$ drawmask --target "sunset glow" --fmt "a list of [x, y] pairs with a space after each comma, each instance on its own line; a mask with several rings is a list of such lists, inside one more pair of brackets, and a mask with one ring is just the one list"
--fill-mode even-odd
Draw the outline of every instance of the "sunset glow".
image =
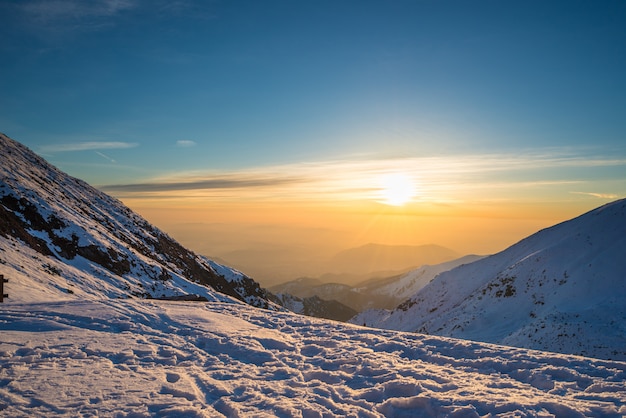
[[114, 195], [183, 242], [201, 253], [228, 259], [245, 253], [247, 262], [270, 264], [272, 271], [252, 274], [266, 280], [287, 279], [294, 275], [317, 275], [316, 260], [331, 258], [336, 251], [373, 242], [390, 245], [419, 245], [436, 243], [462, 253], [489, 254], [503, 249], [529, 234], [589, 210], [603, 196], [608, 200], [610, 191], [620, 183], [571, 179], [569, 173], [574, 172], [581, 178], [603, 175], [625, 165], [626, 161], [618, 158], [576, 154], [569, 149], [550, 150], [525, 154], [485, 154], [395, 159], [362, 159], [323, 161], [252, 168], [238, 171], [179, 172], [133, 184], [101, 185], [103, 190]]
[[408, 175], [400, 173], [394, 173], [383, 176], [381, 180], [382, 186], [382, 190], [381, 190], [383, 199], [382, 202], [388, 205], [395, 206], [401, 206], [409, 202], [416, 195], [416, 186], [413, 180]]
[[308, 275], [318, 260], [345, 249], [369, 243], [392, 245], [440, 244], [461, 253], [494, 253], [539, 230], [626, 195], [626, 83], [626, 55], [618, 53], [626, 42], [625, 2], [494, 2], [436, 1], [364, 2], [360, 1], [270, 2], [58, 1], [25, 0], [0, 3], [1, 48], [5, 64], [0, 81], [0, 131], [23, 143], [62, 170], [118, 198], [190, 248], [205, 255], [256, 261], [240, 266], [252, 275], [257, 261], [273, 268], [259, 279]]
[[[94, 415], [217, 416], [626, 416], [626, 272], [626, 22], [626, 1], [502, 0], [0, 0], [0, 279], [0, 320], [10, 337], [0, 348], [0, 408], [7, 416]], [[112, 337], [102, 345], [100, 334]]]

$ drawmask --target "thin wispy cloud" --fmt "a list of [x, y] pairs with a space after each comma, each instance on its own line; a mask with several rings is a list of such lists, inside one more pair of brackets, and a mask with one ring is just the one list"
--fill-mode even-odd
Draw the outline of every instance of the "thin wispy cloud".
[[94, 32], [117, 26], [121, 16], [139, 6], [139, 0], [94, 0], [90, 1], [72, 0], [31, 0], [22, 2], [14, 6], [21, 14], [22, 26], [46, 41], [54, 43], [56, 41], [63, 40], [74, 37], [86, 32]]
[[116, 163], [116, 160], [101, 152], [97, 151], [95, 151], [95, 153], [104, 159], [112, 163]]
[[278, 177], [261, 178], [248, 176], [241, 174], [233, 174], [231, 175], [218, 175], [202, 179], [182, 181], [153, 182], [149, 183], [126, 184], [102, 186], [101, 189], [106, 191], [150, 193], [152, 192], [200, 190], [223, 189], [236, 189], [259, 188], [282, 186], [289, 184], [301, 184], [307, 180], [300, 178]]
[[65, 22], [88, 20], [96, 18], [104, 18], [114, 16], [123, 11], [136, 7], [137, 2], [130, 0], [99, 0], [93, 1], [71, 0], [38, 0], [34, 1], [27, 1], [20, 4], [21, 10], [30, 18], [40, 23], [49, 24], [55, 24]]
[[11, 7], [19, 11], [27, 24], [37, 29], [49, 32], [95, 31], [115, 25], [117, 18], [128, 12], [139, 10], [145, 15], [153, 14], [160, 17], [183, 16], [190, 18], [201, 19], [214, 18], [208, 7], [200, 2], [196, 2], [192, 0], [152, 0], [148, 2], [141, 0], [24, 0]]
[[584, 195], [598, 198], [603, 199], [616, 199], [620, 196], [619, 195], [610, 193], [603, 193], [583, 192], [569, 192], [572, 194]]
[[189, 140], [179, 140], [176, 142], [176, 146], [178, 147], [185, 148], [193, 147], [196, 145], [197, 145], [195, 141]]
[[138, 143], [114, 141], [88, 141], [84, 142], [64, 143], [47, 145], [40, 147], [40, 152], [47, 153], [65, 152], [88, 151], [106, 150], [115, 149], [127, 149], [137, 147]]
[[[515, 198], [539, 190], [558, 193], [564, 196], [576, 185], [591, 183], [582, 173], [587, 168], [626, 166], [626, 160], [590, 156], [583, 158], [577, 155], [545, 154], [524, 155], [502, 154], [484, 154], [480, 155], [366, 160], [342, 160], [302, 163], [243, 170], [237, 172], [183, 173], [142, 183], [103, 186], [103, 190], [127, 197], [158, 197], [162, 194], [206, 198], [228, 196], [245, 199], [280, 199], [365, 200], [376, 201], [380, 195], [382, 177], [392, 173], [401, 173], [414, 181], [417, 189], [416, 200], [444, 202], [491, 198]], [[571, 170], [582, 172], [578, 178], [571, 178]]]
[[[135, 19], [151, 22], [160, 22], [174, 18], [179, 19], [208, 20], [215, 19], [212, 2], [200, 2], [191, 0], [29, 0], [22, 0], [14, 2], [0, 2], [0, 13], [11, 13], [12, 19], [16, 26], [34, 36], [52, 49], [68, 47], [68, 41], [80, 39], [83, 34], [100, 32], [127, 27], [134, 24]], [[187, 63], [196, 59], [197, 55], [181, 52], [180, 48], [164, 49], [165, 53], [150, 52], [152, 48], [136, 53], [148, 55], [152, 59], [166, 62]], [[39, 52], [49, 52], [48, 48], [42, 48]]]

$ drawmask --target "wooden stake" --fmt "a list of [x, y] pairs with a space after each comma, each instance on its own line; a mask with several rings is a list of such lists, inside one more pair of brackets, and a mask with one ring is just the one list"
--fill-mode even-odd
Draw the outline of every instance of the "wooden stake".
[[8, 298], [8, 294], [5, 294], [4, 291], [4, 283], [8, 283], [9, 281], [9, 280], [4, 278], [4, 276], [0, 274], [0, 303], [3, 302], [4, 298]]

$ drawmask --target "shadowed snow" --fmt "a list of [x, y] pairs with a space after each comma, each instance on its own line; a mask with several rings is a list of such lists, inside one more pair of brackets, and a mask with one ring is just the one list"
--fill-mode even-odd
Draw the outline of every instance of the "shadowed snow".
[[72, 416], [79, 415], [134, 416], [365, 416], [448, 416], [475, 417], [490, 414], [525, 416], [617, 416], [626, 413], [626, 363], [605, 361], [539, 352], [437, 337], [369, 329], [290, 314], [267, 311], [237, 303], [112, 300], [93, 301], [64, 301], [45, 303], [15, 303], [0, 305], [0, 414], [7, 416]]

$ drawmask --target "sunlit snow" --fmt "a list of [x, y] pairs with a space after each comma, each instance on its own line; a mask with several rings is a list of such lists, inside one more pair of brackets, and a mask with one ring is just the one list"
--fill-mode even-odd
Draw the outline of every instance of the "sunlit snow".
[[238, 303], [203, 303], [127, 300], [73, 301], [4, 304], [0, 310], [1, 341], [0, 346], [0, 413], [4, 416], [199, 416], [364, 416], [443, 416], [472, 417], [496, 414], [523, 416], [618, 416], [626, 413], [626, 363], [595, 360], [435, 337], [362, 328], [285, 313], [270, 312]]
[[[27, 149], [0, 134], [0, 175], [0, 210], [0, 272], [8, 281], [4, 290], [9, 296], [0, 306], [0, 417], [94, 416], [119, 417], [332, 417], [339, 416], [362, 417], [596, 416], [617, 417], [626, 415], [626, 363], [557, 354], [448, 338], [373, 329], [307, 317], [282, 311], [253, 280], [234, 270], [190, 252], [117, 201], [50, 166]], [[202, 296], [206, 302], [172, 301], [138, 298], [190, 296]], [[193, 279], [194, 272], [205, 278], [205, 282]], [[217, 290], [230, 291], [230, 297]]]

